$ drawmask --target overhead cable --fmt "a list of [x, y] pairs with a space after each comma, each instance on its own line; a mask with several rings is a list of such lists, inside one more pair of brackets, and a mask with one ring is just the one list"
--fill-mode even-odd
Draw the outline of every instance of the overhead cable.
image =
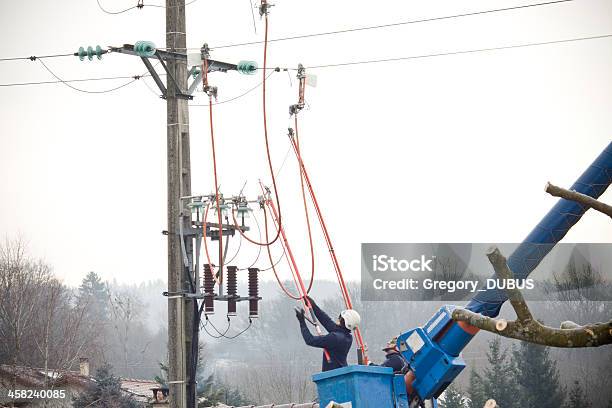
[[612, 34], [606, 34], [597, 36], [583, 37], [549, 41], [519, 44], [484, 48], [465, 50], [443, 52], [410, 56], [368, 60], [343, 62], [338, 63], [314, 65], [306, 67], [308, 69], [312, 69], [338, 67], [388, 62], [393, 62], [417, 59], [465, 54], [477, 53], [502, 50], [539, 46], [566, 43], [589, 40], [609, 38], [612, 37]]
[[[412, 24], [430, 22], [458, 18], [488, 14], [536, 7], [571, 2], [575, 0], [559, 0], [536, 3], [510, 7], [493, 9], [443, 16], [403, 21], [392, 23], [358, 27], [324, 32], [297, 35], [278, 38], [268, 39], [268, 42], [276, 42], [301, 39], [326, 36], [355, 32], [370, 30], [382, 29]], [[265, 42], [261, 40], [248, 42], [227, 44], [216, 46], [211, 46], [211, 49], [227, 48], [260, 44]]]

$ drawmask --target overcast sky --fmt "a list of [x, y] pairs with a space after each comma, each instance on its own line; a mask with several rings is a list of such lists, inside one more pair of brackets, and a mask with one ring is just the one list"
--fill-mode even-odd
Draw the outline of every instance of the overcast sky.
[[[318, 87], [306, 89], [309, 109], [301, 115], [301, 137], [304, 156], [347, 278], [358, 279], [361, 242], [516, 242], [522, 240], [556, 201], [542, 191], [547, 180], [568, 188], [612, 139], [612, 38], [571, 43], [387, 63], [312, 70], [318, 77]], [[166, 228], [166, 130], [165, 103], [153, 93], [151, 79], [102, 95], [78, 93], [61, 84], [1, 88], [0, 133], [0, 232], [10, 238], [22, 235], [34, 256], [45, 258], [68, 284], [77, 284], [89, 270], [125, 283], [166, 277], [166, 238], [159, 233]], [[269, 44], [269, 65], [291, 67], [414, 55], [612, 34], [612, 0], [577, 0], [567, 3], [369, 31]], [[148, 39], [164, 47], [165, 9], [149, 7], [114, 16], [103, 13], [94, 0], [28, 0], [0, 3], [0, 58], [73, 52], [81, 46], [116, 45]], [[531, 3], [527, 1], [338, 1], [310, 3], [276, 0], [270, 16], [270, 38], [455, 14]], [[261, 88], [244, 97], [214, 108], [221, 186], [226, 195], [236, 194], [247, 179], [246, 194], [256, 196], [259, 176], [269, 183], [262, 132]], [[258, 17], [255, 35], [248, 0], [217, 1], [199, 0], [187, 7], [188, 46], [198, 47], [206, 40], [211, 46], [262, 39], [263, 24]], [[288, 106], [296, 101], [296, 79], [283, 72], [270, 76], [268, 111], [273, 166], [279, 168], [287, 150]], [[289, 156], [279, 176], [281, 203], [289, 239], [305, 273], [309, 263], [295, 158]], [[101, 61], [81, 62], [75, 57], [47, 59], [48, 66], [64, 79], [143, 74], [144, 67], [138, 58], [111, 53]], [[210, 193], [213, 184], [206, 108], [192, 106], [190, 110], [194, 193]], [[566, 242], [611, 242], [612, 224], [604, 215], [589, 212], [566, 238]], [[54, 80], [37, 61], [0, 62], [1, 83]], [[209, 80], [219, 87], [219, 100], [235, 96], [260, 83], [260, 76], [214, 73]], [[213, 50], [213, 58], [233, 62], [244, 59], [262, 60], [262, 45]], [[333, 279], [333, 272], [315, 222], [319, 277]], [[117, 10], [136, 4], [136, 0], [100, 0], [106, 9]], [[124, 80], [74, 84], [88, 90], [108, 89]], [[243, 267], [252, 261], [254, 251], [244, 242], [236, 263]], [[206, 103], [201, 92], [192, 103]], [[265, 269], [267, 257], [261, 256], [259, 266]], [[601, 199], [612, 202], [610, 190]]]

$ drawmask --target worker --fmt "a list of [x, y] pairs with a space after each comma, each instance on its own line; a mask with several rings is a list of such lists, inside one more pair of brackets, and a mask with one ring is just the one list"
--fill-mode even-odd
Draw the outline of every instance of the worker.
[[306, 344], [313, 347], [320, 348], [324, 348], [329, 353], [329, 360], [323, 353], [322, 371], [326, 371], [347, 366], [347, 356], [352, 344], [353, 339], [351, 331], [355, 329], [360, 323], [360, 317], [358, 313], [352, 309], [348, 309], [341, 312], [336, 323], [308, 296], [308, 300], [317, 319], [329, 334], [318, 336], [313, 336], [306, 324], [305, 319], [305, 310], [296, 308], [296, 316], [299, 321], [302, 335]]
[[394, 337], [384, 346], [382, 350], [386, 353], [385, 360], [380, 366], [393, 368], [394, 373], [402, 373], [406, 372], [408, 368], [408, 364], [404, 357], [401, 354], [397, 346], [397, 337]]

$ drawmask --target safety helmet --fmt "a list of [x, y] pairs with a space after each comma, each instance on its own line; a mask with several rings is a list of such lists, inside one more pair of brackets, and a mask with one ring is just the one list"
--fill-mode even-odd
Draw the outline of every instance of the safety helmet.
[[391, 338], [387, 344], [381, 350], [386, 352], [390, 350], [396, 350], [397, 352], [397, 336], [396, 336], [392, 338]]
[[344, 326], [349, 330], [353, 330], [360, 324], [360, 320], [361, 320], [360, 316], [356, 311], [351, 309], [348, 309], [341, 312], [340, 316], [344, 322]]

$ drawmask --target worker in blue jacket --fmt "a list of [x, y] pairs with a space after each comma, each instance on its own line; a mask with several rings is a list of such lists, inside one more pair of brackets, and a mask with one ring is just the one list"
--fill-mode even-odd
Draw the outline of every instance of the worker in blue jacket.
[[358, 313], [352, 309], [348, 309], [341, 312], [336, 323], [310, 298], [308, 298], [317, 319], [322, 326], [327, 330], [328, 334], [319, 336], [314, 336], [310, 331], [305, 322], [305, 311], [302, 309], [296, 309], [296, 316], [299, 321], [302, 335], [306, 344], [312, 347], [323, 348], [329, 353], [329, 360], [323, 353], [322, 371], [326, 371], [347, 366], [347, 356], [352, 344], [352, 331], [360, 324], [360, 317]]
[[382, 350], [386, 353], [385, 359], [381, 366], [386, 367], [392, 367], [395, 374], [401, 373], [405, 373], [409, 367], [407, 362], [405, 358], [401, 355], [397, 346], [397, 337], [394, 337], [386, 344]]

